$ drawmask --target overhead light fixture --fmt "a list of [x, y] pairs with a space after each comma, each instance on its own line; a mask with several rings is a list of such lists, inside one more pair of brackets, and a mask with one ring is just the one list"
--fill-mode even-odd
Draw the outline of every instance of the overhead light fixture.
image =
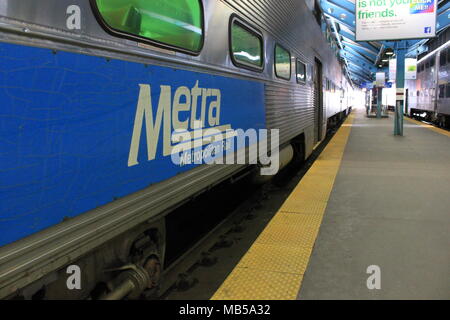
[[382, 59], [382, 62], [388, 62], [390, 60], [386, 59]]
[[391, 48], [387, 48], [384, 52], [384, 53], [386, 56], [390, 56], [394, 55], [394, 50]]

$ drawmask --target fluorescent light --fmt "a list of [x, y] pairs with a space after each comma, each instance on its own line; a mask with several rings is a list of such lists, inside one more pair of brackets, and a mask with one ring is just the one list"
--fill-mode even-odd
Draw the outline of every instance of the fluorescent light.
[[429, 53], [419, 60], [416, 62], [419, 63], [423, 61], [434, 54], [436, 52], [444, 48], [445, 47], [447, 47], [450, 43], [450, 41], [447, 41], [447, 42], [436, 49]]

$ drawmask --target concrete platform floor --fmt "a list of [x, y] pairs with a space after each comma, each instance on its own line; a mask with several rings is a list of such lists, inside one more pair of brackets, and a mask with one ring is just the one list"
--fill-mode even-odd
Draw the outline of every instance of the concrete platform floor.
[[[405, 120], [404, 137], [394, 136], [392, 114], [389, 119], [370, 119], [365, 117], [363, 110], [357, 111], [341, 165], [337, 176], [302, 284], [298, 298], [303, 299], [450, 299], [450, 137]], [[366, 269], [372, 265], [379, 266], [381, 273], [381, 289], [369, 290], [366, 283], [369, 276]]]

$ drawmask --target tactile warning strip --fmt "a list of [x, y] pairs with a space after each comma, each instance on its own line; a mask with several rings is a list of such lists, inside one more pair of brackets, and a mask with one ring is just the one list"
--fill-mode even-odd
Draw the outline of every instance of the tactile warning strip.
[[427, 128], [438, 133], [445, 135], [449, 137], [450, 137], [450, 131], [447, 131], [443, 129], [424, 123], [421, 122], [407, 117], [403, 117], [408, 121], [416, 124]]
[[251, 247], [214, 295], [212, 300], [293, 300], [297, 297], [320, 226], [333, 186], [349, 136], [354, 117], [350, 115], [278, 211]]

